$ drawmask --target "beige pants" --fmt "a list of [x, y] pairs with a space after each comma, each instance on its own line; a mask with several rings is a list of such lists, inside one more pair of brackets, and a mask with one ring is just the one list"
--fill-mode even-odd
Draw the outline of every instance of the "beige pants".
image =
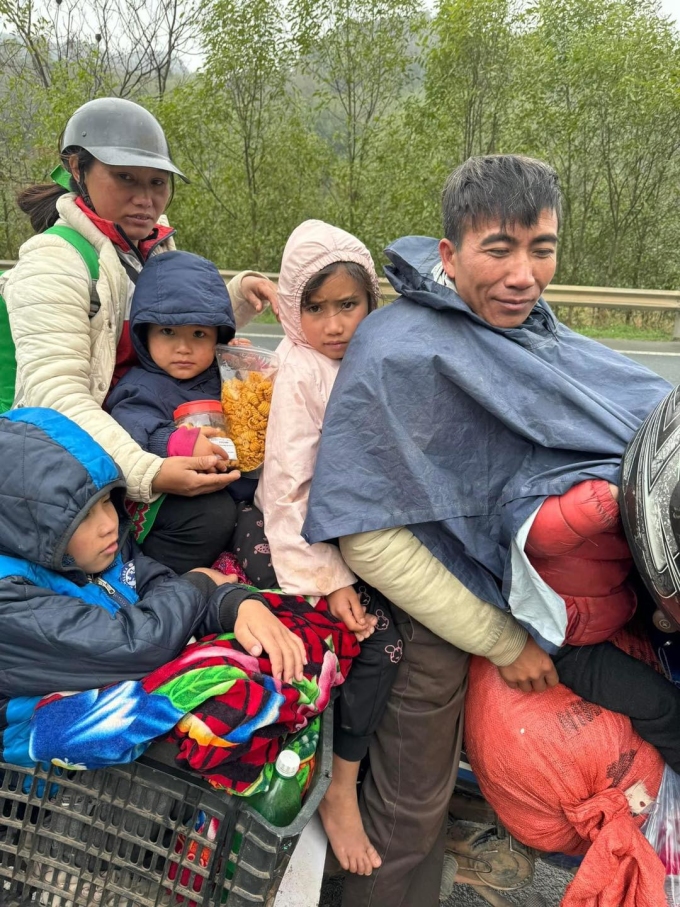
[[461, 747], [463, 709], [469, 656], [440, 638], [395, 607], [394, 617], [404, 642], [404, 653], [382, 722], [370, 748], [371, 769], [363, 785], [361, 808], [367, 834], [383, 860], [382, 866], [369, 877], [348, 874], [344, 884], [343, 907], [438, 907], [448, 804], [454, 787]]

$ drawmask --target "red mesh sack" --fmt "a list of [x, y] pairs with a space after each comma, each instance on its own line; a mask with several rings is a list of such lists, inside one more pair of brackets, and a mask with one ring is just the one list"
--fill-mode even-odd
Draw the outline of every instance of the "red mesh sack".
[[[665, 764], [658, 752], [635, 733], [628, 718], [586, 702], [562, 685], [540, 694], [527, 694], [509, 688], [502, 680], [496, 667], [484, 658], [472, 658], [466, 705], [466, 750], [483, 794], [508, 830], [526, 845], [545, 851], [586, 855], [562, 902], [562, 907], [665, 907], [663, 865], [639, 829], [645, 817], [634, 815], [656, 798]], [[640, 656], [639, 641], [629, 637], [616, 641], [631, 654]]]

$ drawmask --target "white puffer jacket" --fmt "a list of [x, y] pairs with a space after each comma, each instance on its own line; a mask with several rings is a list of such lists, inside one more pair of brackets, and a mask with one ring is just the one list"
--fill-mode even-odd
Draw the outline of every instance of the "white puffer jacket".
[[[96, 286], [101, 308], [93, 317], [89, 318], [91, 281], [83, 259], [73, 246], [57, 235], [35, 235], [21, 247], [18, 264], [7, 274], [2, 291], [6, 302], [17, 359], [17, 384], [15, 401], [24, 406], [38, 406], [56, 409], [81, 426], [114, 458], [124, 473], [130, 497], [141, 502], [153, 500], [152, 482], [162, 464], [162, 459], [145, 451], [101, 408], [110, 386], [116, 359], [116, 348], [123, 329], [131, 283], [113, 244], [76, 205], [72, 193], [58, 199], [59, 223], [75, 228], [98, 251], [100, 276]], [[240, 294], [241, 273], [228, 285], [238, 326], [242, 326], [255, 313]], [[152, 255], [174, 249], [174, 241], [170, 238], [157, 246]]]

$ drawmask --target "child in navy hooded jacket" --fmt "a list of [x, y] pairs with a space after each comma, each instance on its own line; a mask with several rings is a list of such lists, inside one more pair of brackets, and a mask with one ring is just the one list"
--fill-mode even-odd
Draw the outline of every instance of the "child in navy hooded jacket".
[[0, 445], [4, 462], [0, 494], [0, 745], [5, 759], [13, 760], [12, 739], [6, 739], [5, 728], [13, 723], [12, 708], [25, 696], [40, 696], [60, 690], [87, 690], [142, 677], [176, 657], [192, 637], [233, 631], [253, 655], [265, 649], [279, 663], [286, 664], [284, 679], [292, 677], [290, 655], [297, 652], [295, 676], [301, 675], [303, 654], [300, 641], [281, 624], [259, 595], [212, 570], [202, 569], [181, 576], [142, 554], [129, 537], [130, 522], [122, 505], [126, 482], [113, 460], [86, 432], [62, 414], [49, 409], [21, 408], [0, 417]]
[[[234, 338], [235, 324], [229, 295], [217, 268], [210, 261], [187, 252], [173, 251], [150, 259], [139, 276], [131, 304], [130, 335], [140, 365], [130, 369], [109, 394], [105, 407], [141, 447], [160, 456], [198, 456], [215, 453], [216, 449], [200, 429], [175, 429], [173, 412], [181, 404], [198, 400], [220, 400], [221, 380], [215, 357], [215, 343], [227, 343]], [[177, 495], [166, 495], [154, 517], [152, 528], [138, 538], [144, 552], [182, 572], [197, 566], [209, 566], [229, 546], [237, 520], [236, 500], [252, 499], [256, 482], [246, 479], [240, 479], [225, 489], [202, 496], [205, 504], [199, 521], [194, 511], [185, 514], [187, 499]], [[171, 563], [163, 532], [166, 525], [176, 528], [185, 519], [186, 539], [183, 562], [178, 565], [175, 547]], [[143, 513], [148, 520], [148, 505], [142, 505]]]

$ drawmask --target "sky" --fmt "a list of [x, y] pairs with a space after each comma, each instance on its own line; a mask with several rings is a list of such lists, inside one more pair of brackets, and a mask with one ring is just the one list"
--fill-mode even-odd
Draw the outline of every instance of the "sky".
[[662, 0], [661, 5], [663, 12], [671, 16], [680, 23], [680, 0]]

